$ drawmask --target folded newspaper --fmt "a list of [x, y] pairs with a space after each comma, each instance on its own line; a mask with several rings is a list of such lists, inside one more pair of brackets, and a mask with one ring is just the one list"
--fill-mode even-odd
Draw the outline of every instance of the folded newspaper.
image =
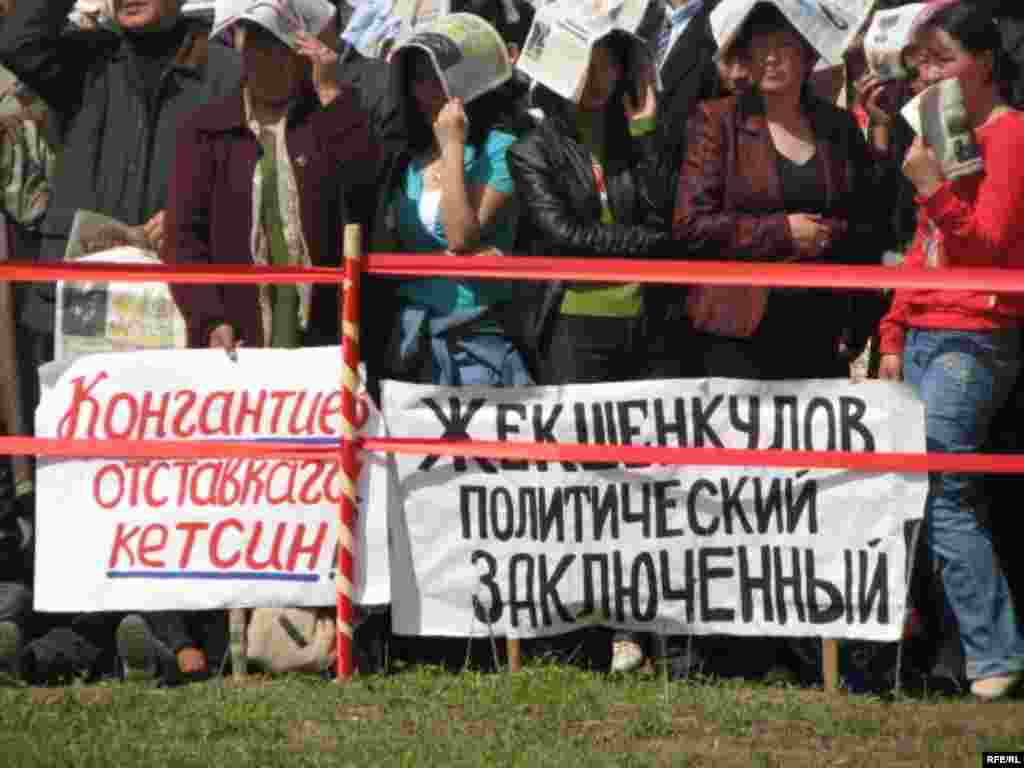
[[884, 80], [904, 78], [908, 76], [903, 57], [904, 52], [910, 44], [914, 25], [921, 11], [926, 7], [924, 3], [913, 3], [890, 10], [876, 12], [864, 40], [865, 55], [870, 70]]
[[559, 0], [538, 8], [517, 66], [523, 73], [569, 101], [578, 102], [585, 84], [593, 46], [615, 30], [635, 35], [649, 4], [649, 0]]
[[825, 61], [833, 65], [841, 65], [843, 56], [865, 24], [871, 13], [875, 0], [723, 0], [712, 12], [710, 18], [713, 36], [721, 52], [731, 47], [749, 15], [756, 6], [766, 2], [777, 7], [793, 26]]
[[396, 55], [403, 50], [416, 49], [425, 52], [434, 66], [448, 98], [458, 98], [468, 103], [479, 96], [500, 86], [512, 77], [512, 69], [505, 43], [497, 31], [481, 17], [466, 13], [455, 13], [443, 16], [416, 28], [413, 35], [404, 40], [395, 50]]
[[[62, 361], [93, 353], [168, 348], [186, 347], [186, 330], [184, 321], [173, 300], [168, 286], [162, 282], [136, 283], [93, 281], [60, 281], [57, 285], [55, 360]], [[89, 263], [136, 264], [160, 264], [159, 259], [138, 227], [131, 227], [95, 212], [79, 211], [74, 220], [65, 259]]]
[[959, 82], [955, 77], [936, 83], [906, 104], [901, 113], [917, 135], [923, 137], [925, 143], [934, 150], [948, 179], [954, 179], [983, 171], [984, 163], [971, 128], [963, 101], [963, 95]]

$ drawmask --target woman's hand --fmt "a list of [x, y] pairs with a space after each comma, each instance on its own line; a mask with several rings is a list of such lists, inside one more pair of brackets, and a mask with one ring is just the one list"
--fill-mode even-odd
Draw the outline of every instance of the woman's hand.
[[654, 119], [657, 113], [657, 79], [655, 70], [651, 62], [645, 62], [638, 73], [635, 86], [637, 96], [636, 100], [628, 90], [623, 97], [624, 112], [628, 121]]
[[859, 104], [865, 109], [874, 124], [890, 126], [900, 98], [901, 81], [895, 80], [883, 80], [876, 74], [869, 72], [856, 81], [854, 85], [856, 90]]
[[237, 348], [242, 345], [242, 341], [236, 338], [234, 329], [230, 324], [222, 323], [211, 331], [209, 339], [209, 347], [212, 349], [223, 349], [232, 360], [237, 360]]
[[336, 64], [338, 60], [338, 53], [320, 40], [304, 32], [299, 32], [296, 36], [296, 53], [312, 62], [321, 66], [330, 66]]
[[903, 173], [914, 185], [919, 195], [927, 198], [934, 194], [945, 181], [945, 176], [940, 163], [933, 149], [926, 145], [921, 137], [917, 137], [908, 151], [902, 166]]
[[438, 114], [433, 126], [434, 133], [439, 147], [444, 155], [447, 147], [455, 147], [458, 151], [459, 162], [462, 163], [462, 149], [467, 141], [469, 126], [462, 99], [450, 99]]
[[902, 381], [902, 355], [894, 353], [888, 353], [882, 355], [880, 359], [879, 376], [880, 379], [890, 381]]
[[165, 230], [164, 226], [165, 216], [165, 211], [161, 210], [150, 218], [143, 226], [143, 233], [147, 240], [158, 253], [162, 248]]
[[788, 225], [798, 253], [797, 259], [803, 261], [818, 259], [830, 246], [846, 232], [846, 223], [836, 219], [828, 219], [816, 214], [796, 213], [787, 216]]

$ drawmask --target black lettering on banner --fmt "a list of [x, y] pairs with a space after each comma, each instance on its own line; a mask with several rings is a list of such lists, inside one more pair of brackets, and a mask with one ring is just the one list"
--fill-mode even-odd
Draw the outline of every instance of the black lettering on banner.
[[[834, 451], [837, 447], [837, 423], [835, 410], [831, 401], [826, 398], [818, 396], [811, 399], [804, 412], [804, 450], [825, 450]], [[816, 445], [813, 438], [815, 414], [817, 410], [824, 413], [826, 418], [827, 434], [826, 444], [822, 446]]]
[[[579, 617], [611, 617], [611, 613], [609, 584], [610, 578], [608, 555], [601, 553], [586, 553], [582, 555], [583, 569], [584, 602]], [[600, 567], [600, 581], [599, 588], [595, 590], [594, 579], [594, 566]], [[600, 607], [596, 604], [598, 595], [601, 601]]]
[[[463, 412], [463, 402], [458, 397], [449, 397], [450, 418], [444, 411], [440, 405], [431, 398], [422, 398], [421, 401], [437, 418], [444, 430], [440, 440], [469, 440], [468, 427], [474, 417], [486, 403], [485, 398], [473, 398]], [[424, 458], [418, 468], [419, 471], [430, 471], [439, 460], [439, 456], [433, 455]], [[474, 459], [483, 471], [495, 475], [498, 471], [491, 461], [481, 458]], [[453, 462], [456, 472], [466, 472], [468, 465], [466, 457], [454, 457]]]
[[471, 563], [475, 566], [482, 560], [488, 571], [479, 575], [479, 583], [488, 589], [489, 593], [486, 605], [481, 601], [478, 594], [473, 596], [473, 605], [476, 618], [484, 624], [490, 625], [498, 622], [503, 612], [504, 608], [500, 590], [495, 580], [497, 569], [497, 561], [492, 555], [482, 550], [475, 550], [471, 557]]
[[[633, 561], [631, 570], [632, 588], [631, 612], [633, 620], [639, 622], [649, 622], [654, 620], [658, 611], [658, 581], [653, 556], [647, 552], [642, 552]], [[646, 608], [640, 604], [640, 595], [645, 592], [647, 596]], [[641, 579], [646, 579], [646, 589], [641, 589]]]
[[[519, 488], [519, 501], [520, 525], [515, 534], [516, 538], [528, 538], [533, 541], [538, 540], [538, 501], [536, 488]], [[530, 527], [527, 533], [527, 523]]]
[[677, 602], [684, 601], [686, 605], [686, 623], [693, 623], [695, 615], [695, 595], [694, 591], [696, 579], [694, 551], [690, 549], [684, 550], [683, 585], [675, 588], [671, 583], [673, 572], [670, 566], [669, 554], [667, 550], [661, 550], [659, 554], [661, 583], [661, 595], [663, 600]]
[[781, 479], [776, 477], [770, 480], [767, 498], [764, 491], [762, 478], [753, 477], [754, 490], [755, 512], [758, 533], [763, 534], [769, 531], [772, 520], [776, 521], [776, 532], [781, 534], [783, 530], [782, 509], [782, 498]]
[[[635, 437], [641, 434], [640, 428], [634, 425], [631, 411], [638, 411], [641, 421], [646, 421], [648, 414], [648, 403], [643, 400], [626, 400], [617, 403], [617, 412], [621, 442], [624, 445], [633, 445]], [[626, 463], [627, 468], [639, 468], [651, 465], [643, 463]]]
[[511, 626], [520, 627], [519, 611], [526, 611], [529, 618], [529, 625], [532, 629], [537, 627], [537, 606], [534, 597], [535, 565], [534, 558], [531, 554], [518, 553], [510, 557], [509, 564], [509, 599], [508, 604]]
[[685, 447], [689, 445], [685, 403], [685, 399], [676, 397], [672, 401], [674, 412], [674, 421], [670, 421], [666, 418], [665, 409], [665, 400], [657, 399], [653, 401], [654, 410], [655, 432], [658, 445], [664, 447], [669, 445], [669, 435], [675, 435], [673, 447]]
[[572, 622], [573, 618], [564, 605], [558, 593], [558, 584], [570, 566], [576, 560], [576, 555], [572, 554], [563, 555], [559, 560], [553, 571], [549, 575], [547, 556], [542, 554], [538, 558], [538, 570], [539, 592], [538, 597], [544, 626], [551, 626], [553, 622], [552, 617], [552, 605], [557, 613], [560, 620], [567, 623]]
[[878, 552], [873, 573], [869, 576], [869, 552], [861, 549], [858, 553], [858, 579], [860, 586], [858, 594], [858, 617], [859, 623], [863, 624], [869, 621], [877, 601], [877, 619], [880, 624], [888, 624], [890, 620], [887, 553]]
[[623, 566], [623, 554], [616, 550], [612, 555], [614, 610], [614, 620], [621, 623], [626, 622], [626, 606], [627, 600], [632, 607], [639, 602], [639, 585], [632, 581], [627, 582]]
[[747, 448], [752, 450], [758, 447], [760, 430], [760, 399], [756, 396], [747, 396], [747, 419], [742, 419], [739, 412], [740, 397], [733, 395], [729, 397], [729, 416], [731, 425], [738, 431], [747, 434]]
[[754, 531], [748, 519], [742, 503], [742, 492], [751, 478], [742, 475], [732, 489], [727, 478], [721, 479], [722, 509], [722, 517], [724, 521], [725, 532], [729, 535], [733, 535], [734, 531], [733, 525], [734, 517], [740, 524], [744, 532], [751, 535]]
[[670, 490], [680, 487], [680, 482], [676, 480], [655, 482], [654, 487], [656, 530], [656, 537], [662, 539], [680, 537], [684, 535], [684, 531], [681, 527], [677, 528], [670, 527], [669, 522], [670, 513], [675, 510], [677, 503], [674, 494], [670, 494]]
[[845, 590], [844, 594], [846, 609], [846, 621], [847, 625], [852, 625], [854, 621], [853, 577], [853, 553], [848, 549], [843, 551], [844, 563], [845, 585]]
[[700, 397], [692, 397], [692, 403], [691, 414], [693, 423], [694, 443], [695, 447], [703, 447], [707, 445], [719, 448], [723, 448], [723, 443], [711, 425], [711, 420], [715, 412], [720, 406], [724, 399], [724, 395], [715, 395], [706, 405]]
[[[799, 450], [799, 424], [797, 400], [797, 396], [775, 396], [773, 400], [775, 418], [774, 423], [775, 432], [772, 441], [769, 446], [769, 450], [788, 449]], [[790, 410], [789, 428], [791, 439], [787, 442], [785, 437], [786, 431], [783, 419], [783, 414], [787, 406]]]
[[861, 422], [867, 410], [866, 402], [859, 397], [841, 396], [840, 401], [840, 418], [841, 450], [846, 451], [853, 451], [853, 432], [860, 436], [863, 452], [875, 452], [875, 442], [872, 432]]
[[[511, 417], [518, 417], [519, 422], [525, 421], [527, 414], [526, 405], [519, 403], [498, 403], [496, 407], [496, 439], [501, 442], [508, 442], [510, 435], [520, 435], [519, 425], [511, 423]], [[503, 459], [498, 463], [503, 471], [524, 471], [528, 469], [529, 464], [528, 460]]]
[[[564, 407], [560, 404], [555, 404], [547, 418], [544, 418], [544, 406], [536, 403], [533, 408], [532, 423], [535, 443], [557, 443], [554, 433], [555, 425], [562, 413]], [[570, 462], [562, 462], [562, 466], [565, 471], [571, 472], [576, 470], [576, 465]], [[538, 471], [547, 471], [548, 463], [543, 461], [537, 463]]]
[[[591, 403], [593, 436], [588, 435], [588, 422], [585, 404], [575, 403], [574, 410], [577, 432], [577, 441], [582, 444], [608, 445], [609, 441], [606, 437], [603, 413], [600, 403]], [[583, 469], [595, 471], [609, 469], [616, 467], [618, 462], [584, 462], [580, 465]]]
[[644, 538], [650, 538], [652, 529], [651, 520], [652, 509], [651, 508], [651, 487], [649, 483], [644, 483], [640, 488], [642, 499], [640, 503], [640, 510], [636, 512], [633, 511], [633, 498], [631, 493], [624, 498], [623, 515], [622, 515], [624, 523], [640, 523], [642, 527], [642, 534]]
[[773, 547], [773, 558], [775, 585], [775, 601], [778, 618], [778, 624], [784, 626], [787, 622], [787, 608], [786, 589], [792, 591], [792, 605], [797, 616], [798, 621], [802, 623], [807, 619], [802, 590], [802, 578], [799, 554], [798, 550], [794, 548], [786, 548], [790, 557], [790, 576], [785, 574], [782, 547]]
[[596, 486], [568, 486], [563, 489], [563, 497], [566, 509], [572, 514], [575, 534], [573, 538], [578, 543], [582, 543], [584, 530], [584, 502], [590, 502], [592, 491], [596, 493]]
[[[539, 487], [540, 518], [540, 541], [550, 541], [552, 527], [556, 528], [556, 541], [563, 544], [565, 540], [565, 519], [562, 489], [558, 487], [553, 488]], [[546, 503], [549, 490], [551, 494], [550, 504]]]
[[794, 500], [793, 495], [795, 482], [791, 479], [787, 479], [785, 492], [786, 510], [786, 532], [790, 534], [795, 533], [802, 520], [805, 507], [807, 511], [806, 532], [812, 534], [819, 534], [817, 507], [817, 499], [818, 485], [816, 480], [810, 479], [799, 485], [799, 495]]
[[515, 526], [515, 512], [513, 499], [511, 494], [505, 487], [496, 487], [491, 490], [489, 508], [492, 532], [499, 541], [509, 541], [512, 537]]
[[748, 547], [740, 546], [737, 550], [739, 577], [739, 586], [742, 622], [750, 624], [753, 620], [754, 614], [754, 592], [760, 592], [762, 597], [762, 613], [765, 622], [774, 622], [774, 613], [772, 601], [772, 558], [771, 547], [767, 546], [758, 547], [761, 563], [760, 576], [752, 576], [750, 568], [750, 558], [748, 552]]
[[734, 556], [735, 549], [731, 547], [701, 548], [698, 555], [698, 581], [700, 586], [701, 622], [732, 622], [736, 614], [733, 609], [712, 607], [710, 603], [710, 585], [713, 580], [731, 578], [735, 572], [732, 567], [711, 567], [709, 560], [713, 558], [730, 558]]
[[595, 487], [593, 503], [594, 538], [598, 541], [608, 538], [612, 540], [618, 540], [620, 536], [619, 505], [619, 493], [624, 498], [628, 497], [630, 487], [626, 482], [616, 485], [607, 485], [602, 498], [599, 487]]
[[[487, 530], [487, 490], [484, 486], [476, 485], [465, 485], [459, 487], [460, 514], [462, 526], [462, 537], [467, 540], [478, 538], [485, 541], [488, 537]], [[474, 535], [471, 523], [473, 506], [471, 496], [476, 496], [477, 533]]]
[[689, 530], [697, 536], [708, 536], [716, 533], [720, 523], [718, 516], [713, 516], [710, 524], [705, 526], [698, 520], [698, 498], [701, 490], [713, 497], [718, 497], [718, 490], [714, 484], [704, 479], [698, 479], [690, 488], [687, 495], [687, 519]]
[[[810, 623], [815, 624], [827, 624], [835, 621], [843, 615], [843, 600], [841, 592], [833, 583], [817, 578], [815, 572], [815, 553], [813, 549], [805, 549], [805, 558], [806, 592]], [[827, 600], [827, 607], [822, 608], [818, 600], [819, 593], [824, 593]]]

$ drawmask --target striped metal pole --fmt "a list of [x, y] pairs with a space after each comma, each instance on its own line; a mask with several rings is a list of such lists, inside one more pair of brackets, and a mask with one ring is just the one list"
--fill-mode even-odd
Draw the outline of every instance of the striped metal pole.
[[336, 565], [337, 611], [337, 677], [338, 681], [351, 679], [354, 669], [352, 649], [354, 621], [353, 601], [358, 478], [360, 470], [358, 451], [359, 421], [357, 414], [359, 381], [358, 372], [360, 355], [359, 344], [360, 280], [362, 265], [362, 232], [359, 225], [346, 225], [344, 233], [344, 249], [345, 279], [341, 287], [340, 305], [342, 338], [341, 401], [341, 441], [340, 450], [342, 489], [340, 497], [340, 522], [338, 530], [338, 561]]

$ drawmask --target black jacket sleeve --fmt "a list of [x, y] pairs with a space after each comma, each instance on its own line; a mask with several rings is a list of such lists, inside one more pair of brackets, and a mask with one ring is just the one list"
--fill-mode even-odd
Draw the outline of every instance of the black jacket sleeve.
[[[650, 217], [638, 224], [620, 223], [602, 223], [596, 218], [586, 218], [580, 215], [566, 198], [565, 159], [572, 163], [572, 157], [562, 157], [563, 162], [556, 162], [554, 144], [560, 143], [551, 131], [541, 126], [520, 139], [508, 151], [508, 163], [523, 210], [538, 235], [554, 253], [567, 256], [622, 257], [653, 258], [667, 255], [671, 242], [667, 228], [658, 229], [655, 220], [656, 206], [651, 205], [647, 193], [642, 193], [639, 205], [650, 210]], [[642, 187], [646, 187], [638, 172], [636, 182]]]

